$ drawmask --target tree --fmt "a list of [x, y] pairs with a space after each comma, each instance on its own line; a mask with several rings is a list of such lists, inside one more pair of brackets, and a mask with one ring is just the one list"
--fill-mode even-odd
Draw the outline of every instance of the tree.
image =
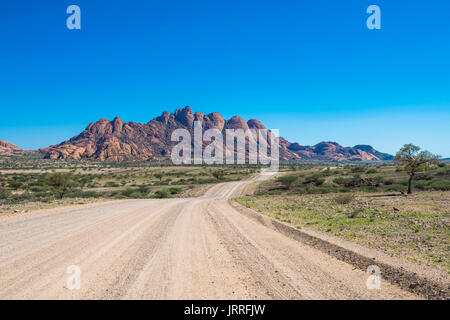
[[408, 185], [408, 189], [407, 193], [410, 194], [412, 193], [412, 182], [416, 173], [418, 172], [427, 170], [431, 165], [439, 163], [440, 156], [434, 155], [427, 151], [421, 151], [420, 152], [421, 148], [415, 145], [411, 144], [405, 144], [397, 153], [394, 160], [395, 164], [399, 167], [403, 167], [404, 170], [408, 173], [409, 177]]
[[283, 176], [278, 178], [277, 181], [283, 184], [283, 185], [286, 189], [290, 189], [293, 183], [298, 180], [298, 176], [290, 175], [292, 176]]
[[4, 187], [0, 186], [0, 199], [6, 199], [10, 197], [11, 195], [11, 191]]
[[222, 180], [225, 174], [224, 170], [216, 170], [212, 172], [212, 176], [218, 180]]
[[48, 173], [45, 177], [47, 184], [59, 199], [63, 199], [64, 195], [71, 190], [74, 186], [74, 180], [72, 172], [55, 172], [53, 173]]
[[164, 174], [160, 172], [156, 172], [155, 174], [154, 172], [154, 176], [158, 179], [161, 181], [159, 182], [161, 182], [164, 175], [162, 175]]

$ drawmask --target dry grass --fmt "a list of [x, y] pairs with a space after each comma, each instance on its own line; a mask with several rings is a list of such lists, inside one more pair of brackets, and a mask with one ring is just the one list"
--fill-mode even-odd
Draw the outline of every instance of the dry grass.
[[450, 215], [450, 191], [428, 191], [414, 194], [409, 196], [393, 195], [378, 193], [357, 193], [353, 201], [335, 201], [343, 195], [337, 194], [303, 195], [284, 195], [258, 196], [239, 198], [238, 202], [261, 213], [291, 224], [299, 228], [311, 228], [337, 236], [357, 243], [364, 246], [381, 250], [391, 255], [405, 258], [413, 262], [436, 266], [450, 273], [449, 245], [450, 235], [449, 221]]
[[55, 200], [48, 202], [29, 202], [17, 204], [8, 205], [4, 204], [0, 205], [0, 217], [12, 215], [19, 215], [30, 212], [47, 209], [51, 209], [61, 207], [87, 204], [94, 203], [98, 203], [108, 201], [105, 199], [99, 199], [91, 198], [77, 199], [69, 198], [71, 199]]

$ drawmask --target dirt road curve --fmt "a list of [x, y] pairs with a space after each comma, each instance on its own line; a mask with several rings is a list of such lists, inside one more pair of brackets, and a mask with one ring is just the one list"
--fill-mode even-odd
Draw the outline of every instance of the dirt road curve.
[[[282, 299], [391, 299], [418, 298], [409, 293], [382, 281], [380, 290], [368, 290], [366, 286], [367, 274], [331, 257], [254, 222], [231, 207], [226, 199], [242, 191], [248, 181], [222, 184], [214, 187], [203, 198], [155, 200], [139, 200], [112, 202], [85, 207], [59, 210], [55, 212], [34, 214], [0, 220], [0, 299]], [[81, 289], [69, 290], [66, 286], [68, 276], [67, 268], [72, 265], [80, 266], [81, 273]]]

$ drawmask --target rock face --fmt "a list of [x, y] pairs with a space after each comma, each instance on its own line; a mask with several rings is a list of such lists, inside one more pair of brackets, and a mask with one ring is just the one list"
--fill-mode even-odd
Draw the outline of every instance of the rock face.
[[[205, 115], [200, 112], [193, 113], [190, 107], [177, 110], [173, 113], [163, 112], [161, 116], [157, 117], [145, 124], [130, 122], [125, 123], [118, 116], [113, 120], [102, 119], [89, 125], [82, 133], [58, 145], [51, 146], [40, 150], [46, 158], [55, 159], [91, 159], [103, 161], [142, 161], [170, 156], [171, 150], [176, 143], [171, 141], [171, 134], [175, 129], [182, 128], [189, 130], [193, 135], [193, 127], [194, 121], [201, 121], [203, 130], [214, 128], [223, 132], [227, 129], [265, 129], [264, 125], [256, 119], [252, 119], [247, 122], [239, 116], [235, 116], [228, 120], [224, 119], [219, 113], [215, 112]], [[303, 146], [297, 143], [291, 143], [280, 137], [280, 160], [293, 160], [310, 159], [344, 161], [377, 161], [381, 159], [376, 155], [385, 155], [373, 149], [366, 148], [371, 146], [343, 147], [334, 142], [323, 142], [313, 146]]]
[[394, 156], [393, 156], [389, 154], [380, 152], [374, 149], [372, 146], [368, 145], [356, 145], [352, 148], [363, 151], [367, 153], [370, 153], [376, 156], [381, 160], [384, 160], [389, 161], [394, 159]]
[[315, 160], [342, 161], [377, 161], [382, 160], [373, 153], [358, 149], [350, 147], [344, 147], [335, 142], [322, 142], [313, 146], [302, 146], [297, 143], [293, 143], [288, 145], [288, 149], [292, 150], [302, 158], [307, 159]]
[[25, 151], [20, 148], [8, 142], [0, 140], [0, 155], [5, 155], [9, 156], [11, 155], [23, 153]]

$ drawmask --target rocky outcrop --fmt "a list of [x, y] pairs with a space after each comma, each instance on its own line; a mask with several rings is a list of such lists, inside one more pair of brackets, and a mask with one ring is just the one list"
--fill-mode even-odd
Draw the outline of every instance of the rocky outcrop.
[[24, 150], [8, 142], [0, 140], [0, 155], [6, 155], [8, 156], [16, 154], [20, 154], [24, 152]]
[[361, 150], [350, 147], [344, 147], [335, 142], [322, 142], [313, 146], [302, 146], [297, 143], [290, 144], [288, 148], [302, 157], [300, 158], [308, 159], [334, 161], [377, 161], [381, 160], [374, 154]]
[[381, 160], [386, 161], [390, 161], [394, 159], [394, 156], [389, 154], [380, 152], [374, 149], [372, 146], [368, 145], [356, 145], [352, 148], [363, 151], [367, 153], [375, 155], [375, 156]]
[[[149, 160], [170, 156], [171, 150], [176, 143], [171, 141], [171, 135], [174, 130], [180, 128], [188, 129], [192, 134], [194, 121], [200, 121], [204, 130], [215, 128], [221, 131], [228, 129], [265, 129], [264, 125], [256, 119], [252, 119], [247, 122], [239, 116], [235, 116], [228, 120], [224, 119], [219, 113], [215, 112], [205, 115], [200, 112], [193, 113], [189, 106], [171, 113], [164, 111], [161, 115], [144, 124], [132, 122], [124, 122], [118, 117], [112, 120], [103, 119], [91, 124], [80, 134], [58, 145], [51, 146], [40, 150], [46, 158], [55, 159], [93, 159], [103, 161], [135, 161]], [[297, 143], [291, 143], [280, 137], [280, 160], [298, 160], [305, 159], [312, 160], [357, 161], [377, 161], [381, 159], [378, 155], [385, 155], [373, 149], [366, 148], [371, 146], [343, 147], [334, 142], [323, 142], [313, 146], [303, 146]]]

